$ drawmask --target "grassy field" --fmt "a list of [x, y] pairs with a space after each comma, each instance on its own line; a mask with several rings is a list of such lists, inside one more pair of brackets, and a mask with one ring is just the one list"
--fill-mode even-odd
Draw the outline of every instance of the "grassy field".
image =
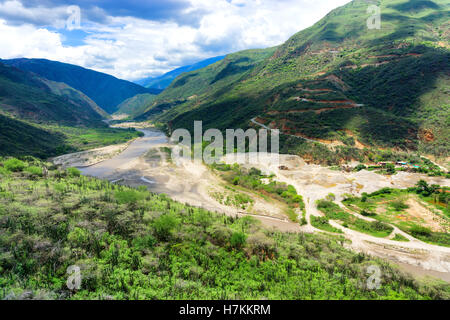
[[[255, 219], [247, 218], [236, 219], [172, 201], [168, 197], [147, 192], [145, 188], [133, 189], [82, 176], [77, 169], [59, 170], [49, 164], [31, 158], [25, 162], [12, 158], [0, 160], [0, 299], [36, 298], [43, 299], [450, 299], [450, 286], [442, 282], [419, 282], [403, 274], [386, 262], [344, 249], [340, 238], [322, 235], [281, 233], [264, 229]], [[78, 265], [81, 270], [81, 288], [73, 291], [66, 288], [68, 266]], [[368, 290], [366, 283], [369, 276], [366, 269], [373, 264], [381, 268], [381, 289]]]
[[104, 146], [124, 143], [132, 139], [142, 136], [144, 134], [134, 129], [120, 129], [104, 127], [105, 128], [85, 128], [61, 126], [47, 126], [51, 131], [60, 132], [66, 136], [66, 142], [73, 151], [83, 151]]
[[142, 135], [141, 133], [133, 129], [128, 130], [109, 128], [104, 125], [93, 127], [80, 126], [76, 127], [53, 124], [39, 124], [28, 121], [14, 119], [0, 114], [0, 156], [24, 156], [29, 155], [39, 157], [43, 159], [67, 153], [76, 152], [109, 145], [123, 143]]
[[357, 217], [345, 211], [332, 201], [328, 200], [321, 200], [317, 202], [317, 208], [325, 214], [326, 219], [331, 220], [335, 220], [339, 222], [343, 226], [347, 228], [374, 236], [383, 238], [388, 236], [392, 233], [393, 229], [392, 227], [384, 223], [376, 221], [372, 222], [367, 221]]

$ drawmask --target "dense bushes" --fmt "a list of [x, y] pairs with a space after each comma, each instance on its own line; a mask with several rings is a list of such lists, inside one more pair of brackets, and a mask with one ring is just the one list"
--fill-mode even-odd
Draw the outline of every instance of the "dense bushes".
[[[0, 299], [32, 298], [49, 299], [310, 299], [378, 299], [401, 298], [405, 299], [450, 298], [450, 288], [446, 285], [421, 285], [380, 260], [348, 251], [334, 238], [320, 235], [283, 233], [265, 230], [256, 220], [249, 217], [236, 219], [177, 203], [164, 196], [133, 189], [94, 179], [57, 172], [49, 166], [48, 176], [32, 180], [26, 172], [12, 172], [0, 179]], [[374, 263], [382, 269], [382, 288], [370, 291], [364, 286], [367, 278], [366, 267]], [[67, 269], [71, 264], [81, 267], [82, 281], [80, 290], [71, 291], [66, 287]], [[124, 196], [141, 193], [144, 197]], [[44, 163], [32, 164], [44, 168]]]
[[23, 170], [26, 166], [26, 164], [22, 161], [19, 160], [15, 158], [11, 158], [7, 160], [3, 162], [3, 164], [6, 170], [14, 172], [19, 172]]
[[329, 219], [326, 217], [322, 217], [310, 216], [311, 224], [314, 227], [325, 231], [337, 233], [342, 233], [342, 231], [334, 227], [329, 224]]

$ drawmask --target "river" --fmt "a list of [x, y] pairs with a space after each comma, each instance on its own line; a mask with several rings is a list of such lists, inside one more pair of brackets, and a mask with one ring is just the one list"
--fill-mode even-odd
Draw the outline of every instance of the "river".
[[125, 151], [110, 159], [88, 167], [80, 168], [80, 171], [85, 175], [106, 179], [112, 176], [117, 169], [125, 166], [148, 152], [148, 151], [156, 146], [167, 143], [169, 140], [163, 132], [153, 129], [136, 129], [144, 134], [144, 137], [137, 139], [130, 144]]

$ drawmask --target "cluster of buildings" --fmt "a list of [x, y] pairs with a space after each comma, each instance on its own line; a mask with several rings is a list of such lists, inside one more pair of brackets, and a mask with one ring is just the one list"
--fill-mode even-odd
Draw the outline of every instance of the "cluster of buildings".
[[391, 162], [386, 161], [384, 162], [378, 162], [377, 165], [382, 167], [386, 167], [388, 163], [389, 164], [392, 164], [398, 167], [400, 167], [408, 169], [416, 168], [420, 168], [420, 166], [418, 165], [405, 162], [401, 161]]

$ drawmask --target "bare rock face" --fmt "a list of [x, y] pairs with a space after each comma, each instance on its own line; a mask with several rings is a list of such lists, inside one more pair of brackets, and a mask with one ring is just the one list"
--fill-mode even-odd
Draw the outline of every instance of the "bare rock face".
[[423, 129], [419, 132], [419, 136], [422, 141], [427, 142], [433, 142], [435, 140], [435, 136], [432, 130], [430, 129]]

